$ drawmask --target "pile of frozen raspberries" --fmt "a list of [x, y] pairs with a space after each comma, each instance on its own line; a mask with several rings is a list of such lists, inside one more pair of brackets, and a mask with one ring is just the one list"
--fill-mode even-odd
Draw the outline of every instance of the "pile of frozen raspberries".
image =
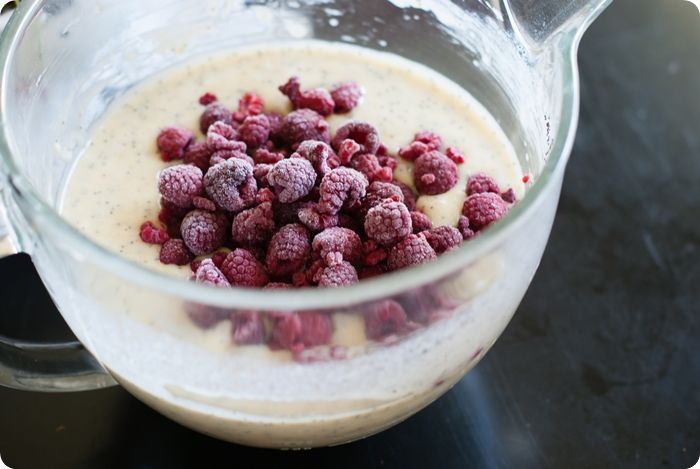
[[[392, 177], [398, 162], [381, 141], [376, 128], [367, 122], [348, 121], [332, 135], [325, 117], [333, 113], [347, 113], [359, 104], [363, 91], [353, 81], [337, 85], [329, 91], [321, 88], [302, 90], [298, 77], [293, 77], [278, 89], [290, 99], [293, 110], [285, 115], [265, 111], [263, 99], [251, 91], [243, 96], [233, 112], [209, 92], [198, 100], [205, 107], [199, 122], [206, 141], [196, 141], [192, 131], [178, 127], [164, 128], [157, 137], [157, 146], [163, 161], [183, 160], [160, 171], [158, 184], [162, 207], [158, 217], [163, 228], [148, 220], [141, 226], [140, 237], [146, 243], [161, 244], [160, 261], [167, 264], [191, 265], [194, 281], [220, 287], [234, 286], [272, 289], [316, 286], [335, 287], [356, 283], [361, 279], [423, 263], [456, 247], [505, 214], [515, 199], [512, 189], [502, 193], [494, 180], [483, 173], [473, 174], [465, 189], [468, 196], [458, 226], [433, 226], [428, 216], [416, 210], [416, 192]], [[437, 195], [454, 188], [458, 180], [457, 165], [465, 161], [461, 152], [451, 147], [444, 149], [441, 138], [433, 132], [422, 131], [406, 146], [398, 150], [398, 156], [414, 163], [415, 186], [420, 194]]]

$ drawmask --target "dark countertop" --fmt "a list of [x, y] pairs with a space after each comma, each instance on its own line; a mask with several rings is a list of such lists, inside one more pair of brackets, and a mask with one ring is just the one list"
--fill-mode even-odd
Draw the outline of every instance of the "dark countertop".
[[[690, 3], [679, 0], [616, 0], [586, 35], [580, 53], [582, 84], [581, 122], [551, 239], [539, 270], [513, 321], [485, 359], [446, 395], [411, 419], [377, 436], [339, 447], [300, 452], [282, 452], [247, 448], [216, 441], [186, 429], [158, 415], [119, 388], [75, 394], [36, 394], [0, 389], [0, 455], [11, 468], [190, 468], [207, 456], [225, 466], [260, 467], [302, 464], [307, 467], [458, 468], [689, 468], [700, 456], [700, 161], [700, 15]], [[0, 330], [17, 333], [29, 327], [64, 334], [60, 321], [26, 255], [0, 260], [0, 295], [3, 299]]]

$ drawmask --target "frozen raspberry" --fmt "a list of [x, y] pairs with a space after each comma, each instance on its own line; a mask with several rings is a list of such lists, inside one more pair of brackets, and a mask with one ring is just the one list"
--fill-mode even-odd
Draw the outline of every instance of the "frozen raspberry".
[[255, 164], [274, 164], [280, 161], [285, 158], [285, 154], [282, 152], [278, 152], [270, 150], [266, 148], [258, 148], [255, 152], [253, 157]]
[[274, 234], [268, 246], [266, 260], [266, 265], [270, 274], [279, 277], [289, 275], [302, 269], [308, 258], [310, 251], [309, 232], [302, 224], [290, 224], [282, 227], [278, 232]]
[[357, 83], [353, 82], [346, 82], [337, 84], [332, 88], [330, 94], [335, 104], [334, 113], [348, 113], [358, 105], [363, 95], [363, 91]]
[[461, 233], [458, 229], [448, 225], [443, 225], [431, 229], [425, 233], [426, 238], [428, 242], [438, 255], [456, 248], [460, 245], [463, 239]]
[[196, 271], [194, 278], [196, 282], [218, 287], [229, 287], [230, 284], [224, 275], [214, 263], [211, 259], [203, 259], [200, 263]]
[[179, 207], [169, 202], [161, 197], [160, 203], [161, 209], [158, 215], [158, 219], [166, 226], [169, 237], [180, 237], [180, 226], [183, 219], [190, 210], [190, 208]]
[[309, 286], [310, 284], [307, 279], [307, 275], [305, 271], [299, 271], [292, 274], [292, 285], [296, 288], [303, 288]]
[[242, 245], [252, 245], [264, 243], [271, 237], [275, 229], [272, 206], [271, 202], [267, 202], [243, 211], [236, 215], [233, 221], [232, 228], [232, 237], [233, 241]]
[[[236, 158], [245, 161], [252, 166], [254, 164], [254, 160], [244, 152], [237, 150], [220, 150], [212, 153], [209, 163], [210, 166], [214, 166], [220, 163], [229, 159]], [[243, 142], [238, 142], [240, 143], [244, 145]]]
[[140, 236], [141, 240], [149, 244], [159, 244], [161, 245], [167, 242], [170, 238], [168, 234], [164, 229], [156, 227], [151, 221], [145, 221], [140, 227]]
[[200, 105], [206, 106], [214, 102], [218, 101], [218, 97], [214, 94], [210, 92], [205, 92], [204, 94], [200, 96], [198, 101]]
[[197, 196], [192, 198], [192, 202], [193, 206], [198, 209], [207, 211], [212, 212], [216, 211], [216, 204], [212, 201], [204, 197]]
[[422, 142], [417, 142], [415, 141], [406, 146], [399, 149], [398, 155], [402, 158], [409, 161], [415, 161], [417, 158], [430, 151], [428, 145]]
[[290, 203], [296, 201], [310, 193], [315, 183], [317, 175], [313, 168], [312, 164], [308, 160], [301, 158], [289, 158], [281, 161], [275, 164], [268, 174], [268, 183], [274, 190], [280, 202], [285, 203]]
[[514, 191], [511, 187], [509, 189], [501, 193], [501, 198], [506, 202], [510, 204], [511, 204], [515, 203], [517, 199]]
[[400, 188], [403, 194], [403, 201], [407, 208], [412, 211], [416, 209], [416, 195], [412, 188], [405, 184], [399, 181], [395, 180], [391, 183]]
[[436, 254], [434, 250], [427, 241], [424, 236], [411, 234], [390, 249], [387, 261], [388, 267], [392, 270], [398, 270], [407, 267], [424, 263], [435, 258]]
[[403, 203], [390, 200], [384, 200], [384, 201], [370, 209], [367, 213], [364, 224], [366, 234], [370, 238], [385, 246], [393, 245], [412, 233], [412, 224], [410, 212]]
[[307, 347], [312, 347], [329, 343], [331, 339], [333, 331], [332, 322], [329, 316], [323, 313], [309, 312], [302, 312], [298, 313], [277, 313], [269, 316], [272, 322], [272, 331], [269, 344], [271, 348], [276, 349], [282, 348], [294, 351], [300, 351]]
[[261, 114], [247, 117], [238, 129], [239, 139], [245, 143], [248, 148], [255, 148], [259, 147], [267, 142], [270, 132], [270, 124], [267, 118], [264, 114]]
[[414, 180], [417, 188], [420, 193], [430, 195], [436, 195], [446, 192], [456, 184], [458, 177], [456, 164], [443, 154], [437, 151], [431, 151], [422, 155], [415, 161], [414, 172]]
[[450, 159], [456, 164], [460, 164], [464, 163], [466, 159], [463, 153], [454, 147], [448, 147], [445, 152], [446, 156]]
[[296, 76], [291, 76], [285, 84], [279, 86], [278, 88], [281, 93], [289, 98], [292, 103], [297, 98], [301, 88], [300, 79]]
[[269, 282], [268, 284], [263, 287], [263, 289], [293, 289], [294, 287], [293, 285], [285, 282]]
[[297, 155], [308, 160], [312, 165], [317, 174], [322, 177], [331, 170], [328, 160], [335, 154], [331, 148], [327, 143], [313, 140], [308, 140], [299, 144], [296, 150], [296, 155]]
[[346, 228], [338, 227], [335, 227], [326, 229], [315, 236], [312, 243], [312, 250], [315, 255], [322, 259], [326, 258], [329, 253], [340, 253], [343, 259], [354, 264], [360, 260], [362, 256], [362, 242], [358, 234]]
[[214, 263], [216, 267], [221, 268], [222, 265], [227, 256], [231, 251], [231, 250], [224, 248], [213, 253], [211, 257], [212, 262]]
[[365, 331], [367, 338], [378, 341], [382, 340], [390, 336], [401, 335], [407, 331], [407, 316], [402, 306], [397, 302], [393, 300], [386, 300], [372, 304], [365, 312]]
[[353, 157], [361, 151], [362, 145], [351, 139], [344, 139], [339, 145], [337, 149], [338, 151], [337, 155], [340, 164], [347, 165], [351, 161]]
[[477, 172], [470, 176], [467, 183], [466, 190], [467, 195], [470, 195], [480, 193], [485, 193], [489, 192], [498, 194], [500, 190], [495, 180], [491, 177], [482, 172]]
[[331, 215], [321, 214], [318, 210], [318, 205], [314, 203], [311, 203], [303, 207], [298, 210], [297, 214], [299, 221], [313, 232], [318, 232], [328, 228], [334, 227], [338, 225], [338, 214]]
[[197, 167], [204, 172], [208, 169], [211, 152], [205, 142], [197, 142], [190, 145], [185, 152], [184, 157], [184, 163], [196, 166]]
[[179, 127], [169, 127], [160, 131], [160, 132], [157, 138], [157, 147], [163, 161], [170, 161], [183, 158], [184, 155], [187, 148], [194, 139], [194, 135], [190, 130]]
[[429, 131], [422, 131], [417, 133], [414, 137], [414, 141], [423, 143], [427, 145], [429, 151], [440, 150], [442, 146], [442, 140], [440, 136], [433, 132]]
[[485, 193], [479, 193], [468, 196], [463, 206], [463, 215], [469, 218], [470, 226], [473, 230], [478, 231], [498, 220], [508, 212], [508, 204], [497, 194], [487, 192]]
[[206, 135], [207, 137], [207, 145], [210, 151], [215, 152], [223, 150], [231, 150], [245, 153], [247, 148], [244, 142], [238, 141], [238, 131], [231, 126], [223, 122], [214, 122], [209, 128]]
[[264, 101], [260, 96], [253, 92], [247, 92], [239, 99], [238, 108], [233, 114], [233, 119], [238, 122], [243, 122], [246, 117], [263, 113]]
[[180, 239], [170, 239], [164, 243], [161, 249], [159, 257], [161, 263], [166, 264], [184, 265], [188, 264], [192, 261], [193, 257], [183, 241]]
[[339, 167], [326, 174], [323, 178], [320, 185], [319, 212], [327, 214], [336, 214], [343, 208], [351, 209], [357, 207], [361, 200], [365, 195], [368, 184], [366, 177], [359, 172], [353, 169], [344, 167]]
[[266, 187], [259, 189], [256, 195], [255, 202], [258, 205], [263, 203], [270, 202], [270, 203], [276, 200], [276, 196], [272, 190]]
[[372, 239], [367, 239], [363, 244], [363, 263], [367, 266], [374, 266], [379, 264], [383, 262], [387, 259], [388, 253], [387, 249]]
[[301, 142], [308, 140], [318, 140], [326, 143], [330, 142], [330, 136], [329, 125], [320, 114], [308, 109], [299, 109], [288, 114], [283, 118], [279, 132], [280, 138], [295, 149]]
[[299, 201], [289, 204], [280, 203], [277, 199], [273, 203], [274, 219], [278, 226], [281, 226], [294, 223], [298, 223], [299, 221], [298, 213], [301, 208], [306, 207], [312, 204], [312, 202], [304, 201]]
[[319, 88], [301, 91], [299, 77], [293, 76], [283, 85], [279, 86], [279, 90], [290, 99], [295, 110], [304, 108], [313, 110], [323, 116], [328, 116], [333, 112], [335, 105], [330, 93], [326, 89]]
[[232, 325], [232, 334], [234, 343], [238, 345], [251, 345], [264, 343], [265, 337], [265, 329], [263, 321], [262, 314], [256, 311], [239, 311], [231, 315]]
[[474, 231], [470, 227], [470, 223], [469, 219], [465, 216], [461, 215], [459, 219], [457, 228], [462, 236], [464, 240], [471, 238], [475, 235]]
[[276, 113], [265, 113], [266, 117], [267, 117], [270, 124], [270, 138], [275, 141], [279, 140], [279, 133], [282, 125], [283, 115]]
[[372, 265], [363, 267], [358, 270], [358, 276], [359, 280], [367, 279], [378, 276], [382, 275], [387, 272], [385, 266], [381, 265]]
[[404, 198], [402, 190], [397, 186], [391, 183], [376, 181], [370, 184], [362, 201], [360, 213], [364, 217], [369, 210], [383, 201], [388, 199], [398, 202], [403, 202]]
[[257, 185], [253, 173], [253, 169], [251, 165], [245, 161], [237, 158], [233, 158], [217, 164], [209, 169], [204, 177], [204, 185], [206, 192], [213, 201], [219, 206], [225, 210], [236, 212], [248, 207], [254, 203], [257, 190]]
[[211, 306], [196, 304], [187, 304], [187, 312], [189, 317], [194, 324], [200, 328], [205, 330], [210, 329], [228, 318], [230, 314], [228, 310]]
[[359, 152], [375, 154], [380, 144], [379, 134], [376, 128], [368, 123], [356, 121], [351, 121], [338, 128], [332, 141], [332, 145], [334, 149], [338, 150], [342, 142], [347, 139], [353, 140], [361, 146]]
[[320, 287], [338, 287], [353, 284], [358, 282], [358, 275], [356, 270], [349, 262], [343, 261], [342, 262], [326, 267], [321, 273], [318, 285]]
[[393, 177], [393, 171], [389, 168], [385, 168], [381, 167], [376, 156], [372, 154], [361, 154], [353, 157], [349, 164], [349, 166], [364, 174], [370, 182], [376, 181], [387, 182], [391, 181]]
[[413, 229], [413, 233], [416, 234], [426, 230], [430, 230], [432, 227], [432, 222], [430, 218], [422, 212], [416, 211], [410, 211]]
[[309, 265], [305, 272], [301, 273], [304, 277], [304, 285], [317, 285], [320, 280], [321, 273], [325, 269], [326, 265], [323, 259], [317, 259]]
[[181, 226], [181, 234], [183, 240], [191, 252], [197, 256], [211, 253], [223, 245], [225, 241], [228, 221], [225, 215], [219, 213], [215, 213], [198, 210], [192, 210], [183, 220]]
[[274, 164], [256, 164], [253, 170], [253, 174], [256, 181], [258, 187], [268, 187], [269, 185], [267, 177]]
[[383, 168], [387, 168], [391, 170], [393, 176], [393, 171], [397, 169], [398, 165], [398, 162], [396, 158], [390, 155], [382, 155], [376, 154], [378, 162]]
[[177, 206], [185, 208], [191, 207], [193, 197], [199, 196], [203, 190], [202, 182], [203, 176], [202, 172], [197, 166], [182, 164], [169, 167], [160, 172], [158, 185], [159, 191], [165, 200]]
[[364, 231], [363, 222], [363, 218], [355, 217], [349, 214], [341, 213], [337, 215], [338, 219], [337, 226], [349, 229], [357, 233], [362, 236]]
[[263, 265], [259, 262], [251, 252], [245, 249], [238, 248], [228, 253], [220, 269], [232, 285], [247, 287], [262, 287], [268, 283], [268, 277]]
[[232, 115], [230, 110], [222, 104], [218, 102], [212, 102], [206, 106], [199, 119], [199, 126], [200, 130], [203, 134], [207, 134], [208, 130], [213, 123], [220, 121], [223, 123], [230, 125], [232, 122]]
[[331, 339], [333, 331], [333, 327], [331, 319], [328, 314], [313, 312], [300, 312], [298, 315], [301, 321], [301, 342], [307, 347], [311, 347], [329, 343]]

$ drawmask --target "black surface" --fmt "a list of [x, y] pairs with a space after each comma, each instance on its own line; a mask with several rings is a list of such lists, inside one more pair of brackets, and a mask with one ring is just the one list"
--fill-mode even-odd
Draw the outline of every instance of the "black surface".
[[[193, 467], [205, 457], [217, 458], [221, 467], [283, 467], [302, 463], [305, 467], [473, 468], [688, 468], [697, 462], [700, 450], [700, 181], [700, 16], [691, 4], [680, 0], [617, 0], [588, 32], [581, 47], [582, 107], [579, 134], [567, 175], [557, 219], [543, 262], [514, 320], [486, 358], [449, 393], [413, 418], [375, 437], [340, 447], [302, 452], [283, 452], [251, 449], [212, 440], [166, 420], [117, 388], [80, 394], [42, 395], [0, 389], [0, 455], [12, 468], [150, 468]], [[55, 324], [52, 310], [42, 316], [48, 301], [26, 257], [0, 260], [1, 328]]]

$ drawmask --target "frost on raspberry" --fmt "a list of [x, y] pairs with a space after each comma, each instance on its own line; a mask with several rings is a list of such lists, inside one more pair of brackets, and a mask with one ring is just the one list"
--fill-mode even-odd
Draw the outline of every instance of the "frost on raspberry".
[[227, 254], [222, 264], [220, 269], [227, 279], [232, 285], [247, 287], [264, 287], [268, 282], [268, 277], [264, 267], [249, 250], [238, 248]]
[[292, 203], [307, 195], [311, 190], [315, 183], [317, 176], [310, 161], [303, 158], [289, 158], [281, 161], [275, 164], [269, 172], [267, 177], [269, 185], [273, 188], [280, 202], [285, 203]]
[[438, 255], [456, 248], [460, 245], [463, 239], [461, 232], [457, 228], [447, 225], [443, 225], [431, 229], [424, 234], [428, 242]]
[[182, 239], [170, 239], [163, 244], [159, 256], [160, 262], [164, 264], [185, 265], [189, 264], [193, 260], [193, 256]]
[[406, 146], [399, 149], [398, 155], [402, 158], [409, 161], [415, 161], [417, 158], [430, 151], [428, 145], [422, 142], [415, 142], [415, 141]]
[[157, 244], [161, 245], [167, 242], [170, 238], [168, 234], [164, 229], [156, 227], [151, 221], [146, 221], [140, 226], [140, 230], [139, 234], [142, 241], [149, 244]]
[[404, 183], [396, 180], [391, 183], [400, 188], [403, 195], [403, 201], [404, 203], [410, 211], [416, 210], [416, 195], [413, 189]]
[[363, 263], [367, 266], [376, 266], [384, 262], [387, 258], [388, 252], [386, 248], [378, 243], [372, 239], [367, 239], [363, 244]]
[[360, 155], [355, 155], [349, 163], [349, 166], [365, 175], [366, 178], [371, 182], [375, 181], [388, 182], [392, 180], [393, 176], [393, 171], [389, 168], [382, 167], [379, 162], [376, 156], [372, 154], [358, 154]]
[[412, 222], [410, 213], [407, 208], [403, 203], [390, 200], [384, 200], [379, 204], [370, 209], [367, 213], [364, 224], [365, 231], [368, 237], [385, 246], [390, 246], [400, 241], [407, 236], [412, 233]]
[[498, 220], [506, 214], [508, 210], [508, 204], [501, 198], [499, 194], [488, 192], [483, 193], [478, 193], [468, 196], [463, 206], [463, 215], [468, 218], [471, 227], [475, 232], [483, 229], [492, 223]]
[[243, 211], [236, 215], [233, 221], [232, 228], [232, 237], [233, 241], [242, 245], [254, 245], [261, 244], [270, 239], [275, 229], [275, 225], [273, 217], [272, 203], [266, 202], [254, 207]]
[[245, 161], [237, 158], [232, 158], [217, 164], [209, 169], [203, 179], [204, 186], [207, 194], [217, 205], [227, 211], [237, 212], [254, 204], [257, 191], [257, 184], [253, 174], [253, 167]]
[[203, 191], [203, 176], [202, 171], [197, 167], [192, 165], [182, 164], [169, 167], [162, 170], [159, 176], [158, 188], [160, 193], [165, 200], [179, 207], [188, 208], [192, 206], [194, 197], [199, 196]]
[[351, 209], [358, 207], [361, 200], [365, 195], [368, 184], [366, 177], [361, 173], [353, 169], [344, 167], [340, 167], [331, 171], [324, 176], [320, 185], [319, 212], [327, 214], [337, 214], [342, 208]]
[[[199, 327], [203, 329], [209, 329], [224, 320], [228, 318], [230, 313], [227, 309], [215, 307], [203, 304], [193, 303], [187, 304], [187, 312], [190, 319]], [[231, 286], [223, 274], [214, 264], [210, 259], [204, 259], [200, 263], [196, 270], [194, 277], [194, 282], [219, 288], [226, 288]]]
[[230, 110], [225, 106], [217, 101], [207, 104], [201, 115], [199, 121], [199, 125], [200, 131], [204, 134], [206, 134], [210, 126], [216, 122], [221, 122], [230, 125], [232, 122], [232, 115]]
[[441, 194], [449, 190], [456, 184], [458, 177], [456, 164], [443, 154], [437, 151], [431, 151], [422, 155], [415, 161], [414, 170], [414, 181], [417, 188], [421, 194], [434, 195]]
[[309, 161], [318, 175], [322, 177], [332, 169], [329, 164], [329, 160], [334, 154], [332, 148], [325, 142], [314, 140], [307, 140], [300, 143], [296, 150], [296, 154], [291, 157], [299, 156]]
[[426, 237], [419, 235], [411, 234], [390, 249], [387, 263], [390, 270], [396, 270], [428, 262], [436, 257], [436, 253], [425, 238]]
[[283, 118], [279, 132], [280, 138], [294, 149], [302, 142], [306, 140], [316, 140], [328, 143], [330, 142], [330, 136], [329, 125], [321, 115], [309, 109], [299, 109], [288, 114]]
[[209, 285], [217, 287], [230, 287], [230, 284], [224, 275], [214, 263], [211, 259], [203, 259], [196, 270], [194, 278], [195, 282]]
[[210, 126], [207, 132], [207, 146], [211, 152], [217, 152], [222, 150], [237, 151], [245, 153], [247, 148], [245, 144], [238, 140], [238, 131], [231, 126], [223, 122], [216, 122]]
[[248, 116], [243, 122], [238, 129], [238, 138], [246, 144], [248, 148], [257, 148], [266, 143], [270, 134], [270, 124], [268, 119], [264, 114]]
[[207, 211], [212, 212], [216, 211], [217, 208], [215, 203], [206, 197], [197, 196], [192, 198], [192, 202], [193, 206], [198, 209]]
[[370, 184], [363, 199], [362, 199], [360, 212], [363, 218], [369, 210], [383, 201], [388, 199], [398, 202], [404, 202], [404, 196], [401, 188], [391, 183], [379, 181], [375, 181]]
[[323, 269], [320, 276], [318, 284], [319, 287], [337, 287], [354, 284], [358, 282], [358, 275], [356, 270], [353, 265], [346, 261], [343, 261], [329, 266]]
[[461, 215], [459, 219], [457, 228], [462, 236], [464, 240], [466, 240], [474, 236], [475, 232], [471, 229], [469, 220], [465, 215]]
[[262, 147], [257, 149], [254, 154], [253, 158], [256, 165], [261, 164], [267, 164], [272, 165], [280, 161], [285, 158], [285, 153], [280, 151], [274, 151], [267, 148]]
[[347, 113], [359, 105], [363, 92], [362, 88], [355, 82], [344, 82], [335, 85], [330, 92], [332, 99], [335, 104], [334, 113]]
[[352, 140], [360, 145], [359, 153], [366, 153], [375, 154], [377, 151], [381, 142], [379, 136], [377, 129], [372, 125], [365, 122], [351, 121], [338, 128], [332, 141], [332, 146], [337, 152], [343, 141], [347, 139]]
[[160, 131], [156, 141], [159, 152], [163, 161], [170, 161], [178, 159], [182, 159], [188, 146], [194, 141], [194, 135], [190, 130], [180, 127], [169, 127]]
[[442, 138], [437, 134], [431, 131], [424, 130], [417, 133], [414, 137], [414, 141], [422, 143], [426, 145], [429, 151], [440, 150], [442, 146]]
[[337, 214], [331, 215], [323, 214], [318, 211], [318, 204], [310, 202], [303, 206], [298, 210], [297, 215], [300, 222], [313, 232], [318, 232], [328, 228], [337, 226], [339, 222], [339, 217]]
[[265, 327], [263, 321], [263, 317], [261, 313], [257, 311], [239, 311], [231, 314], [232, 326], [232, 335], [234, 343], [238, 345], [251, 345], [260, 344], [265, 341]]
[[192, 210], [183, 220], [181, 226], [181, 232], [182, 238], [188, 249], [195, 255], [204, 255], [213, 252], [225, 243], [228, 221], [226, 216], [220, 213], [215, 213], [199, 210]]
[[258, 115], [262, 113], [264, 108], [264, 101], [260, 96], [253, 92], [246, 92], [239, 100], [237, 109], [233, 114], [233, 119], [237, 122], [243, 122], [247, 116]]
[[287, 276], [302, 269], [308, 259], [310, 252], [309, 232], [302, 224], [289, 224], [282, 227], [278, 232], [274, 234], [268, 245], [266, 259], [266, 265], [269, 273], [274, 276], [279, 277]]
[[370, 340], [381, 341], [392, 336], [399, 336], [407, 332], [407, 317], [402, 305], [393, 300], [386, 300], [373, 304], [367, 308], [364, 315], [365, 323], [365, 331], [366, 335]]
[[466, 190], [467, 195], [489, 192], [499, 194], [501, 189], [493, 178], [482, 172], [478, 172], [471, 175], [468, 180]]
[[310, 109], [318, 113], [323, 116], [328, 116], [333, 112], [335, 105], [330, 93], [326, 90], [322, 88], [318, 88], [306, 90], [301, 90], [300, 83], [298, 77], [294, 76], [289, 79], [287, 83], [279, 87], [280, 91], [289, 98], [293, 105], [294, 109]]
[[315, 256], [324, 260], [330, 254], [335, 253], [339, 253], [345, 261], [355, 264], [362, 258], [362, 242], [358, 234], [346, 228], [338, 227], [335, 227], [326, 229], [315, 236], [312, 243], [312, 250]]
[[413, 233], [417, 234], [424, 231], [429, 230], [433, 227], [431, 219], [423, 213], [418, 211], [410, 211], [413, 229]]

